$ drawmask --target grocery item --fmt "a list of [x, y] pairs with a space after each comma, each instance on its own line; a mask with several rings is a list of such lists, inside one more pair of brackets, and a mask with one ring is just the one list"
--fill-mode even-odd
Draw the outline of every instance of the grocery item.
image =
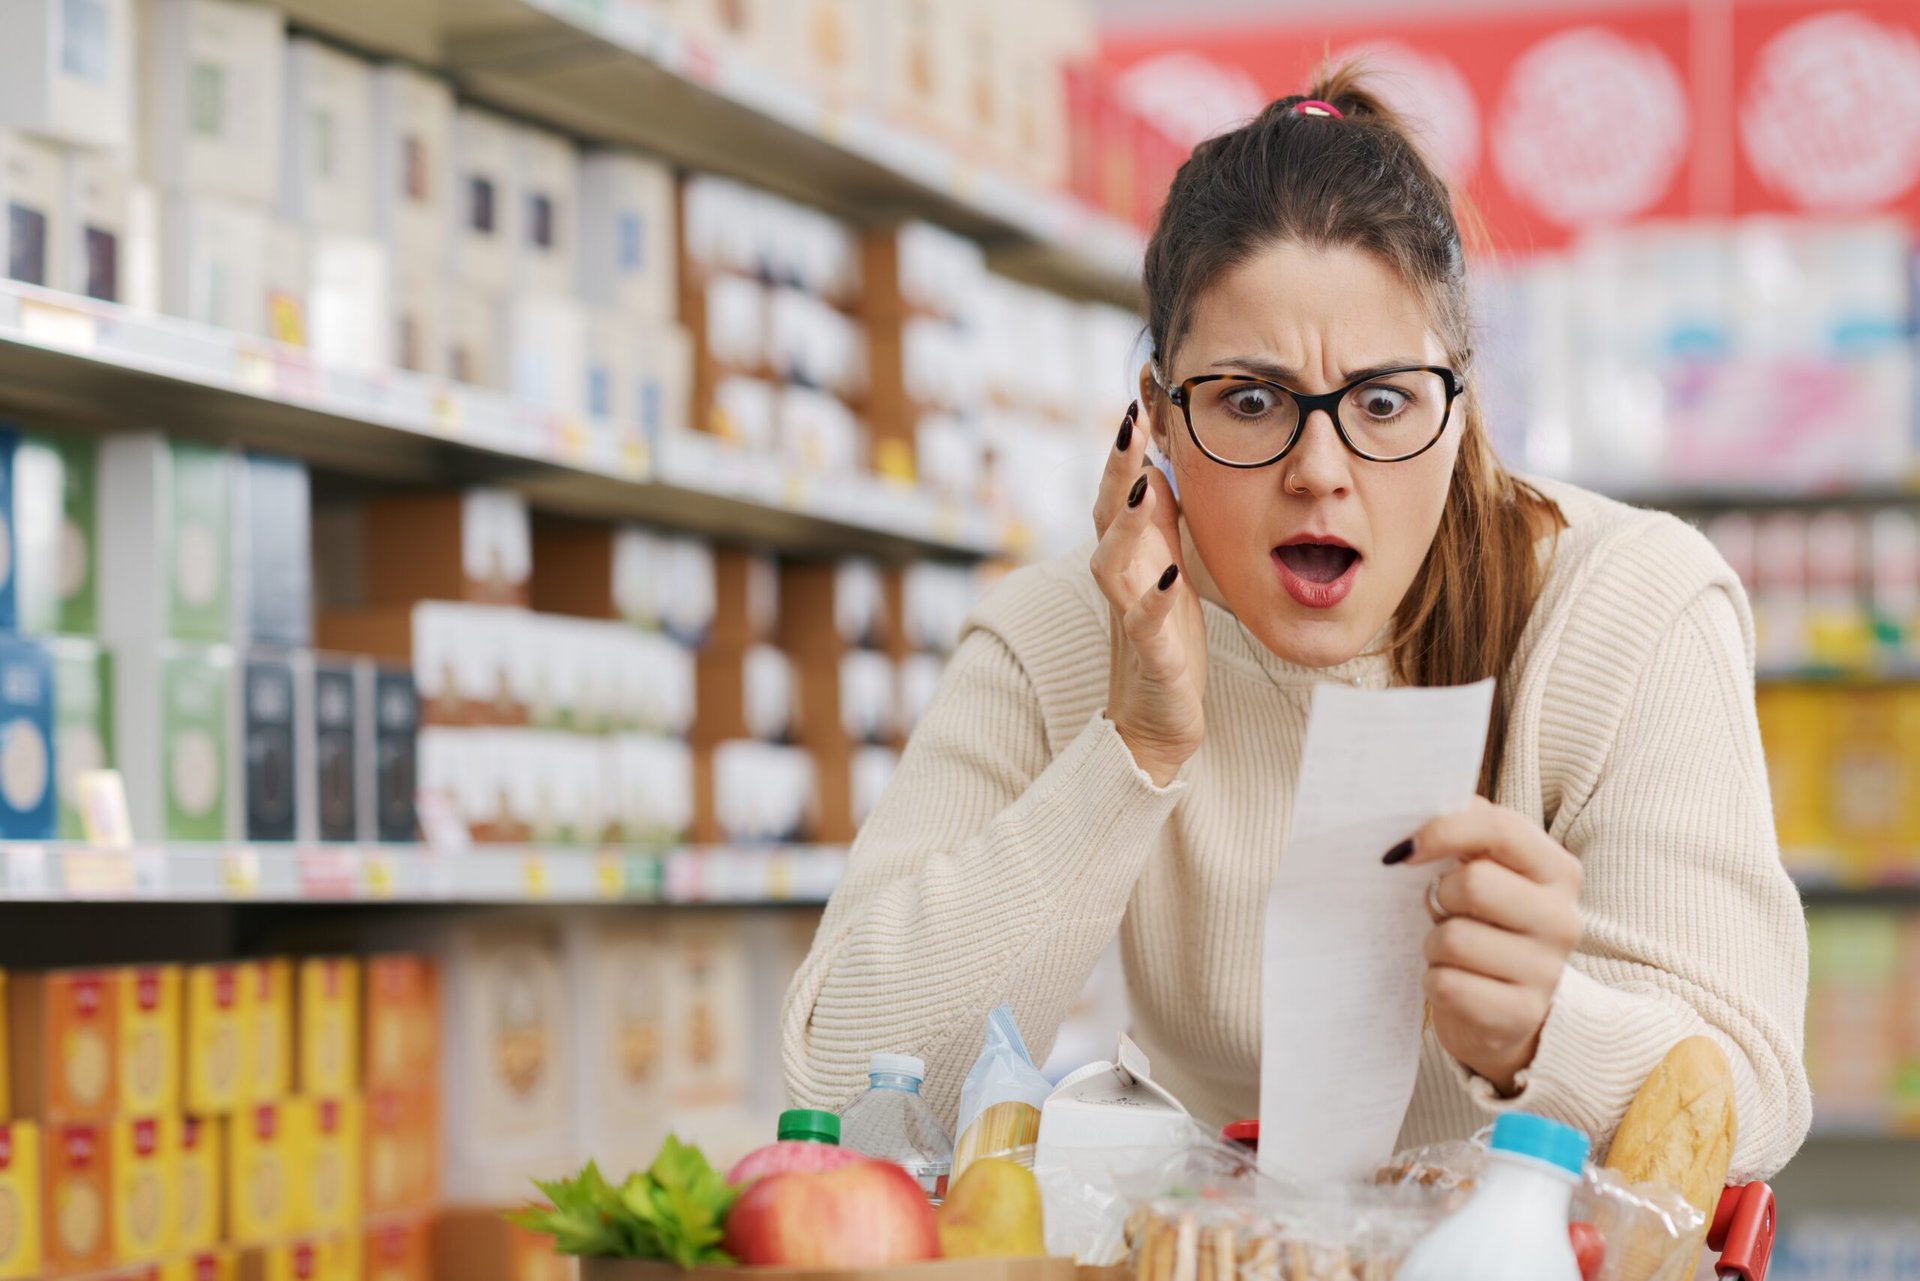
[[918, 1180], [927, 1196], [936, 1201], [944, 1196], [953, 1157], [952, 1142], [936, 1115], [919, 1093], [925, 1074], [925, 1061], [909, 1055], [877, 1053], [870, 1058], [869, 1089], [842, 1113], [842, 1146], [899, 1165]]
[[219, 1116], [235, 1109], [246, 1096], [247, 1070], [247, 1011], [250, 995], [242, 981], [242, 966], [225, 964], [191, 966], [186, 973], [186, 1066], [185, 1099], [188, 1113], [198, 1116]]
[[[783, 1113], [779, 1141], [753, 1151], [736, 1163], [727, 1176], [727, 1183], [742, 1188], [753, 1180], [776, 1174], [834, 1169], [870, 1158], [837, 1145], [838, 1117], [830, 1113], [803, 1110]], [[789, 1129], [787, 1118], [796, 1116], [811, 1118], [804, 1124], [823, 1128], [811, 1130], [814, 1137], [797, 1138], [792, 1136], [804, 1132], [797, 1127]], [[829, 1138], [820, 1117], [834, 1122]]]
[[333, 1098], [300, 1099], [285, 1105], [284, 1111], [295, 1156], [288, 1169], [294, 1180], [292, 1221], [303, 1230], [325, 1233], [346, 1231], [356, 1224], [361, 1214], [364, 1161], [364, 1116], [361, 1101], [354, 1096]]
[[111, 1204], [113, 1254], [118, 1263], [141, 1262], [157, 1258], [174, 1250], [178, 1217], [174, 1201], [177, 1176], [178, 1123], [173, 1117], [121, 1118], [113, 1122], [111, 1168], [114, 1193]]
[[[617, 1186], [608, 1182], [591, 1160], [572, 1178], [535, 1182], [547, 1204], [527, 1205], [507, 1218], [518, 1228], [552, 1237], [554, 1247], [564, 1254], [671, 1260], [683, 1268], [735, 1261], [720, 1248], [723, 1222], [737, 1203], [737, 1191], [713, 1169], [700, 1149], [669, 1135], [652, 1163]], [[453, 1264], [467, 1262], [465, 1256], [452, 1260], [444, 1236], [438, 1245], [442, 1275], [470, 1275], [464, 1267], [454, 1271]], [[821, 1176], [787, 1175], [780, 1178], [809, 1178]]]
[[296, 1083], [300, 1092], [317, 1096], [333, 1096], [355, 1091], [359, 1084], [360, 991], [358, 962], [348, 958], [324, 957], [304, 959], [298, 966], [295, 1035]]
[[247, 1245], [273, 1241], [296, 1229], [296, 1182], [300, 1173], [285, 1104], [259, 1104], [228, 1117], [225, 1134], [227, 1235], [232, 1244]]
[[118, 989], [112, 971], [77, 970], [9, 975], [8, 996], [10, 1083], [14, 1116], [47, 1121], [105, 1121], [118, 1104]]
[[1414, 1245], [1395, 1276], [1403, 1281], [1579, 1281], [1579, 1269], [1566, 1228], [1574, 1188], [1579, 1183], [1589, 1145], [1586, 1136], [1573, 1128], [1525, 1113], [1507, 1113], [1495, 1122], [1488, 1161], [1467, 1204]]
[[740, 1264], [805, 1268], [879, 1268], [938, 1257], [940, 1246], [934, 1217], [923, 1182], [887, 1161], [864, 1161], [832, 1171], [778, 1174], [757, 1181], [745, 1190], [726, 1218], [725, 1248]]
[[425, 1218], [401, 1222], [382, 1224], [368, 1228], [364, 1240], [363, 1275], [366, 1281], [432, 1281], [432, 1236], [429, 1223]]
[[55, 1125], [43, 1130], [43, 1257], [47, 1274], [71, 1274], [98, 1271], [112, 1261], [111, 1209], [114, 1195], [108, 1128], [102, 1125]]
[[174, 1248], [181, 1250], [207, 1250], [219, 1243], [222, 1226], [224, 1168], [221, 1157], [221, 1126], [188, 1116], [179, 1123], [174, 1187]]
[[293, 967], [290, 961], [281, 957], [246, 961], [239, 966], [238, 980], [244, 990], [244, 1078], [242, 1090], [245, 1101], [271, 1102], [291, 1094], [293, 1071]]
[[1665, 1056], [1631, 1102], [1613, 1139], [1605, 1164], [1635, 1183], [1664, 1183], [1678, 1188], [1703, 1215], [1712, 1216], [1725, 1183], [1735, 1142], [1736, 1120], [1732, 1071], [1718, 1044], [1702, 1035], [1681, 1040]]
[[936, 1217], [942, 1256], [950, 1258], [1043, 1256], [1047, 1253], [1041, 1191], [1031, 1171], [1007, 1157], [988, 1156], [971, 1163], [964, 1174], [955, 1180]]
[[19, 1281], [39, 1275], [42, 1261], [41, 1214], [41, 1160], [39, 1127], [32, 1123], [19, 1121], [0, 1126], [0, 1279]]
[[1039, 1134], [1042, 1107], [1054, 1088], [1035, 1066], [1022, 1040], [1010, 1005], [1003, 1004], [989, 1013], [985, 1045], [962, 1085], [952, 1175], [956, 1182], [974, 1159], [1034, 1144]]
[[182, 1012], [180, 970], [173, 966], [132, 967], [119, 973], [118, 1013], [119, 1081], [118, 1109], [123, 1115], [152, 1116], [175, 1112], [179, 1109]]
[[30, 637], [0, 636], [0, 838], [20, 840], [52, 839], [56, 834], [59, 820], [55, 743], [56, 706], [53, 660], [46, 646]]

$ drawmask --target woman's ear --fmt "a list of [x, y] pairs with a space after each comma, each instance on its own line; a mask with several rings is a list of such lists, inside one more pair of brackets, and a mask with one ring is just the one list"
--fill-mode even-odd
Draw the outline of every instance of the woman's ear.
[[1162, 417], [1157, 411], [1164, 398], [1161, 394], [1155, 378], [1153, 365], [1150, 361], [1142, 364], [1138, 377], [1138, 401], [1143, 414], [1143, 421], [1147, 424], [1151, 442], [1164, 453], [1167, 445]]

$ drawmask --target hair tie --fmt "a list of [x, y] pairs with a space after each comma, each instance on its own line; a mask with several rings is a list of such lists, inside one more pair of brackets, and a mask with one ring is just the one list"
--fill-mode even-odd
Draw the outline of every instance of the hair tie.
[[1305, 116], [1330, 117], [1336, 119], [1343, 119], [1343, 113], [1331, 104], [1316, 98], [1298, 102], [1293, 109], [1295, 114]]

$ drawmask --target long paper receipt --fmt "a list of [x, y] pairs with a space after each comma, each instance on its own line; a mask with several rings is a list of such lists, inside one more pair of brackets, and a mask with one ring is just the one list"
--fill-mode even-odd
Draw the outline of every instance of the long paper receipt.
[[1424, 905], [1426, 887], [1440, 869], [1383, 865], [1383, 854], [1427, 821], [1466, 806], [1475, 793], [1491, 709], [1493, 682], [1467, 686], [1366, 691], [1326, 684], [1315, 689], [1288, 837], [1271, 889], [1264, 940], [1260, 1165], [1266, 1172], [1317, 1181], [1363, 1178], [1391, 1155], [1415, 1086], [1423, 1029], [1423, 946], [1431, 924]]

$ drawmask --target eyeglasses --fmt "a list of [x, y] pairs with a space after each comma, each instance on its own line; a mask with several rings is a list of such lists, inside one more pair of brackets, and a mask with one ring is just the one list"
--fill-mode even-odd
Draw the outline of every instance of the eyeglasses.
[[1278, 462], [1294, 448], [1310, 415], [1325, 411], [1345, 447], [1359, 458], [1376, 462], [1405, 462], [1427, 451], [1445, 434], [1454, 401], [1465, 388], [1460, 375], [1448, 367], [1409, 367], [1374, 371], [1336, 391], [1319, 395], [1306, 394], [1265, 379], [1233, 374], [1201, 374], [1169, 387], [1155, 368], [1152, 377], [1171, 402], [1181, 408], [1194, 443], [1212, 460], [1233, 468], [1256, 469]]

